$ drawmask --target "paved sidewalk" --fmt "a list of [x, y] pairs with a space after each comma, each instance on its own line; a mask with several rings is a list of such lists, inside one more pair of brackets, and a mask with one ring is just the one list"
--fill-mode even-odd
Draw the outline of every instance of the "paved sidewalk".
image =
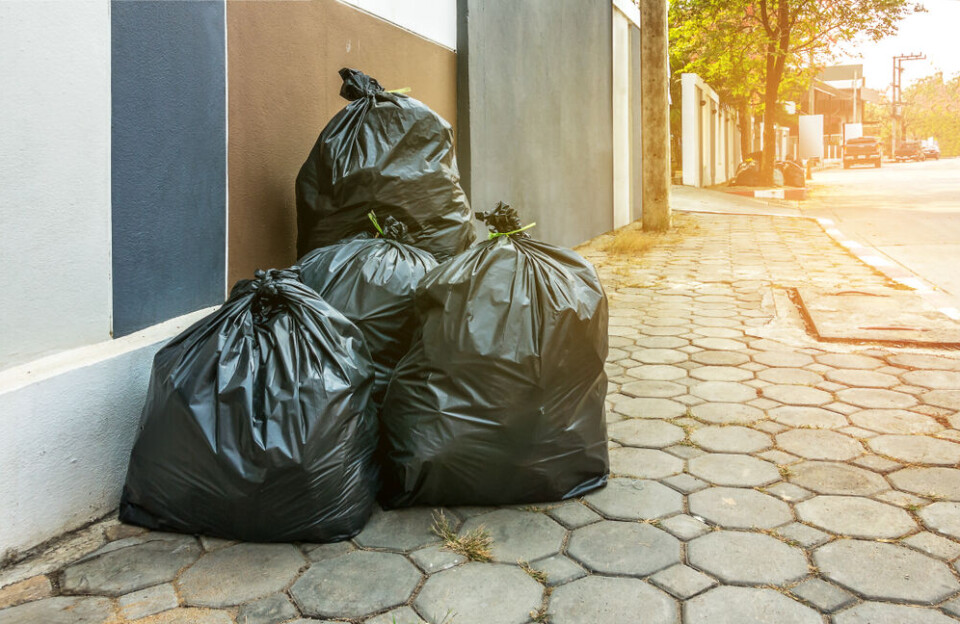
[[[475, 563], [441, 549], [431, 531], [431, 509], [379, 513], [353, 542], [335, 545], [257, 545], [138, 531], [109, 520], [80, 532], [53, 551], [0, 572], [0, 607], [23, 603], [0, 611], [0, 624], [79, 622], [197, 623], [362, 622], [373, 624], [520, 624], [549, 621], [555, 624], [816, 624], [946, 624], [960, 617], [960, 353], [817, 343], [808, 336], [787, 289], [803, 285], [883, 288], [889, 282], [831, 240], [814, 221], [761, 216], [677, 215], [687, 233], [679, 242], [654, 248], [638, 260], [605, 256], [595, 244], [583, 252], [599, 265], [611, 301], [608, 414], [613, 477], [606, 489], [563, 504], [512, 508], [454, 508], [448, 512], [464, 532], [483, 524], [493, 538], [493, 563]], [[521, 559], [543, 575], [517, 566]]]

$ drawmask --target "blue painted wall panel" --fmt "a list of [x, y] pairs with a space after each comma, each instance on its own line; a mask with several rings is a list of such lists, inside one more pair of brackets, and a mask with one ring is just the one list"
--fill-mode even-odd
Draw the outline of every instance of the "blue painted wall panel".
[[224, 296], [226, 199], [224, 0], [194, 0], [189, 2], [114, 0], [112, 6], [112, 224], [114, 336], [119, 336], [222, 301]]

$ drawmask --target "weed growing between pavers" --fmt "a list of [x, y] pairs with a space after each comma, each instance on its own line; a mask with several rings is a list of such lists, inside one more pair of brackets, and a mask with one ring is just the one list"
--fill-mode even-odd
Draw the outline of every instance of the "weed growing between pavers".
[[521, 569], [540, 584], [545, 585], [547, 581], [547, 574], [541, 570], [534, 568], [526, 561], [518, 558], [517, 563]]
[[433, 515], [434, 521], [431, 531], [442, 540], [444, 549], [461, 555], [472, 561], [487, 562], [491, 560], [491, 547], [493, 540], [482, 525], [459, 537], [450, 524], [443, 511], [435, 511]]

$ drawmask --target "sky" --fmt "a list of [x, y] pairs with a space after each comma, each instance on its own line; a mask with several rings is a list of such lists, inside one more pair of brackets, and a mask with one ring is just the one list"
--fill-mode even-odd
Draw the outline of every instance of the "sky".
[[852, 55], [838, 60], [838, 63], [862, 63], [864, 67], [865, 85], [882, 92], [888, 89], [892, 80], [892, 58], [899, 54], [926, 53], [926, 60], [904, 61], [903, 87], [917, 79], [943, 70], [946, 77], [960, 73], [960, 0], [920, 0], [928, 12], [912, 14], [900, 22], [898, 34], [875, 43], [867, 42], [855, 47]]

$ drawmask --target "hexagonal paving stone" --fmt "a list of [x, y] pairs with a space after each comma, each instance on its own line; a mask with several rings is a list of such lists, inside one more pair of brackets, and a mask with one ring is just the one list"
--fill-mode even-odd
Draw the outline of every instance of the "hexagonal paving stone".
[[648, 524], [612, 521], [602, 521], [573, 531], [566, 553], [589, 569], [600, 573], [644, 577], [680, 562], [680, 541], [671, 535]]
[[707, 350], [728, 351], [733, 351], [747, 349], [747, 344], [736, 340], [725, 338], [701, 338], [692, 340], [691, 345]]
[[744, 487], [764, 486], [780, 480], [778, 469], [771, 463], [745, 455], [714, 453], [695, 458], [689, 461], [689, 473], [715, 484]]
[[888, 358], [891, 364], [911, 368], [918, 368], [944, 370], [960, 370], [960, 360], [951, 358], [913, 353], [902, 353], [893, 355]]
[[809, 355], [801, 353], [781, 351], [768, 351], [754, 355], [753, 360], [758, 363], [773, 367], [790, 367], [799, 368], [813, 363], [813, 358]]
[[924, 496], [930, 496], [948, 499], [954, 501], [960, 501], [960, 470], [949, 468], [935, 468], [906, 468], [889, 474], [888, 477], [893, 486], [901, 490]]
[[610, 469], [613, 474], [630, 477], [657, 479], [683, 472], [683, 460], [661, 451], [650, 449], [641, 449], [630, 447], [621, 447], [609, 451]]
[[417, 566], [427, 574], [432, 574], [455, 566], [465, 562], [466, 558], [463, 556], [445, 549], [438, 545], [433, 545], [413, 552], [409, 556]]
[[684, 439], [685, 435], [683, 429], [669, 423], [657, 420], [630, 419], [616, 423], [608, 427], [608, 437], [624, 445], [640, 447], [661, 448], [674, 444]]
[[[687, 354], [668, 348], [661, 349], [655, 348], [649, 349], [641, 349], [635, 352], [631, 358], [644, 364], [655, 365], [667, 365], [682, 362], [687, 360]], [[682, 341], [685, 345], [687, 341]]]
[[904, 382], [911, 385], [924, 387], [935, 390], [955, 390], [960, 389], [960, 371], [915, 370], [904, 374], [902, 378]]
[[824, 391], [806, 386], [794, 385], [771, 385], [759, 389], [763, 397], [788, 405], [802, 405], [817, 406], [829, 403], [833, 400], [832, 396], [828, 393]]
[[707, 381], [696, 384], [691, 388], [690, 393], [698, 397], [711, 402], [732, 403], [740, 403], [757, 398], [756, 388], [737, 382], [719, 381]]
[[832, 411], [817, 407], [799, 406], [781, 406], [770, 411], [770, 417], [778, 422], [791, 427], [808, 427], [828, 429], [842, 428], [848, 425], [847, 419], [842, 415]]
[[837, 368], [859, 369], [868, 370], [881, 367], [884, 365], [883, 361], [867, 356], [855, 354], [823, 354], [816, 357], [819, 363]]
[[[101, 624], [105, 622], [116, 621], [116, 612], [110, 600], [100, 597], [54, 597], [26, 603], [18, 606], [0, 610], [0, 620], [5, 624]], [[224, 620], [229, 623], [228, 617]]]
[[[284, 594], [275, 594], [247, 603], [241, 606], [237, 615], [237, 624], [274, 624], [280, 622], [288, 621], [297, 617], [297, 611]], [[176, 606], [176, 598], [174, 597], [173, 606]]]
[[683, 415], [688, 408], [684, 405], [668, 399], [650, 398], [631, 398], [617, 402], [613, 407], [613, 411], [631, 418], [660, 419], [666, 419], [675, 418]]
[[682, 512], [683, 506], [683, 498], [681, 494], [670, 488], [654, 481], [615, 478], [609, 480], [606, 486], [585, 496], [583, 500], [607, 518], [617, 520], [648, 520], [667, 516]]
[[[403, 606], [370, 619], [366, 620], [364, 624], [422, 624], [425, 622], [414, 610], [407, 606]], [[300, 620], [304, 624], [315, 624], [316, 620]], [[297, 622], [291, 622], [290, 624], [297, 624]]]
[[947, 409], [956, 410], [960, 410], [960, 390], [936, 390], [923, 394], [922, 398], [924, 402], [930, 405]]
[[440, 624], [449, 621], [451, 614], [455, 614], [456, 624], [523, 624], [529, 621], [531, 612], [537, 611], [541, 605], [543, 587], [519, 568], [515, 566], [469, 563], [462, 566], [432, 575], [426, 582], [414, 602], [415, 608], [432, 624]]
[[306, 559], [297, 548], [289, 544], [265, 544], [243, 543], [207, 553], [181, 576], [177, 584], [185, 605], [220, 608], [236, 605], [282, 591], [295, 579], [300, 569], [306, 566]]
[[696, 430], [691, 435], [691, 440], [706, 451], [725, 453], [753, 453], [772, 447], [772, 441], [769, 436], [756, 430], [741, 426], [711, 426]]
[[960, 461], [960, 444], [924, 436], [910, 435], [882, 435], [868, 440], [867, 444], [876, 453], [888, 456], [903, 462], [931, 465], [950, 466], [956, 466]]
[[545, 585], [552, 587], [574, 581], [587, 575], [586, 571], [579, 565], [567, 557], [562, 555], [555, 555], [548, 558], [539, 560], [535, 562], [534, 567], [546, 575]]
[[689, 495], [688, 499], [691, 513], [723, 527], [747, 529], [757, 528], [768, 529], [792, 522], [793, 518], [789, 506], [781, 500], [751, 489], [720, 487], [714, 487]]
[[686, 370], [677, 366], [667, 365], [645, 365], [628, 369], [627, 376], [642, 380], [652, 380], [671, 381], [684, 378], [687, 376]]
[[514, 563], [519, 559], [530, 561], [559, 552], [566, 531], [546, 514], [508, 509], [501, 509], [483, 515], [472, 517], [464, 523], [461, 534], [465, 534], [483, 525], [493, 540], [491, 549], [493, 561]]
[[757, 378], [772, 384], [787, 385], [814, 385], [823, 381], [823, 377], [817, 373], [805, 369], [797, 368], [771, 368], [757, 372]]
[[762, 589], [721, 586], [688, 600], [685, 604], [684, 624], [771, 624], [821, 624], [823, 620], [816, 611], [799, 603], [772, 589]]
[[900, 381], [894, 376], [871, 370], [841, 369], [828, 372], [826, 378], [830, 381], [850, 387], [857, 388], [891, 388], [900, 384]]
[[858, 407], [880, 409], [902, 409], [911, 407], [917, 404], [917, 398], [911, 395], [886, 389], [864, 388], [848, 388], [837, 392], [838, 400]]
[[862, 468], [840, 463], [813, 461], [808, 461], [791, 466], [790, 482], [821, 494], [840, 495], [870, 496], [889, 489], [889, 485], [881, 476]]
[[432, 531], [433, 519], [433, 509], [423, 507], [395, 510], [384, 512], [377, 505], [371, 518], [361, 532], [355, 539], [360, 546], [371, 548], [380, 548], [405, 552], [411, 551], [439, 541]]
[[897, 538], [917, 529], [916, 524], [906, 512], [896, 507], [865, 498], [852, 496], [825, 496], [818, 496], [798, 504], [796, 508], [799, 519], [838, 535], [872, 539]]
[[670, 398], [686, 393], [686, 386], [672, 382], [666, 381], [635, 381], [621, 385], [620, 391], [624, 394], [638, 398]]
[[833, 431], [816, 429], [807, 430], [803, 429], [795, 429], [780, 434], [776, 436], [777, 443], [783, 450], [808, 459], [823, 460], [850, 460], [864, 453], [864, 449], [857, 440]]
[[642, 614], [644, 624], [674, 624], [678, 619], [678, 608], [675, 602], [664, 593], [639, 580], [633, 579], [590, 576], [558, 588], [551, 595], [548, 612], [552, 624], [628, 624], [636, 621], [637, 614]]
[[751, 424], [761, 420], [765, 417], [764, 412], [757, 408], [749, 405], [730, 403], [707, 403], [691, 407], [691, 412], [695, 418], [714, 424]]
[[747, 363], [750, 359], [748, 355], [732, 351], [705, 351], [696, 353], [690, 356], [691, 360], [700, 364], [709, 366], [713, 365], [718, 366], [738, 366]]
[[798, 580], [808, 574], [808, 564], [803, 551], [767, 535], [756, 533], [725, 531], [715, 531], [689, 542], [687, 548], [687, 555], [689, 564], [706, 572], [729, 584], [761, 585], [766, 584], [779, 585]]
[[690, 377], [705, 381], [722, 381], [731, 382], [746, 381], [753, 378], [753, 374], [749, 371], [733, 366], [701, 366], [690, 371]]
[[897, 434], [931, 434], [943, 430], [942, 426], [931, 417], [904, 410], [892, 410], [874, 409], [860, 411], [849, 416], [851, 422], [859, 427], [880, 433]]
[[172, 536], [168, 538], [155, 540], [109, 551], [65, 568], [61, 580], [62, 593], [94, 593], [113, 596], [117, 596], [173, 580], [180, 570], [193, 562], [201, 555], [202, 551], [195, 538], [185, 536]]
[[839, 540], [822, 546], [814, 552], [813, 558], [822, 575], [847, 588], [869, 599], [891, 600], [927, 604], [939, 602], [960, 590], [960, 585], [945, 564], [905, 547], [887, 543], [856, 540]]
[[920, 510], [918, 514], [926, 527], [935, 532], [960, 540], [960, 503], [954, 502], [936, 502]]
[[[290, 592], [303, 614], [310, 617], [357, 618], [373, 612], [384, 610], [405, 603], [422, 578], [415, 566], [401, 555], [376, 552], [356, 551], [337, 558], [313, 564], [291, 587]], [[436, 578], [447, 571], [430, 577]]]
[[956, 621], [935, 609], [912, 606], [872, 602], [865, 602], [835, 615], [833, 619], [835, 624], [954, 624]]

